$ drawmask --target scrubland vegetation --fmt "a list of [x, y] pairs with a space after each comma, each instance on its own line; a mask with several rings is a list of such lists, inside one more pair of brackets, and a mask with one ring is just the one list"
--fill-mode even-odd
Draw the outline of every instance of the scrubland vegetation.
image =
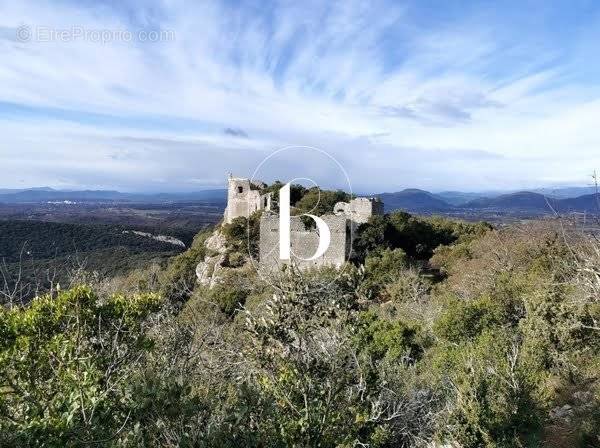
[[[182, 251], [182, 247], [133, 233], [131, 228], [118, 225], [65, 223], [23, 220], [0, 220], [0, 302], [26, 303], [35, 296], [55, 289], [57, 285], [67, 285], [79, 282], [83, 273], [95, 272], [97, 277], [113, 277], [126, 274], [138, 268], [162, 262]], [[174, 229], [173, 233], [188, 243], [194, 237], [181, 229]], [[142, 227], [136, 230], [155, 231]]]
[[208, 253], [204, 243], [212, 230], [201, 231], [187, 251], [172, 258], [167, 268], [138, 270], [126, 277], [103, 280], [84, 276], [73, 282], [82, 284], [36, 298], [29, 306], [7, 305], [0, 311], [0, 446], [323, 447], [600, 447], [600, 243], [563, 222], [545, 221], [495, 230], [484, 224], [469, 224], [395, 213], [373, 219], [358, 230], [353, 260], [340, 272], [328, 268], [304, 273], [289, 268], [265, 282], [245, 260], [246, 224], [242, 219], [224, 227], [230, 263], [225, 275], [212, 290], [196, 284], [194, 268]]

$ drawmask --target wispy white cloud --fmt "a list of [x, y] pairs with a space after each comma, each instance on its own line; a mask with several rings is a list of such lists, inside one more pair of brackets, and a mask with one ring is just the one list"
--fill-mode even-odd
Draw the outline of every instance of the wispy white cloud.
[[[537, 5], [547, 24], [515, 14], [520, 7], [516, 2], [500, 14], [472, 5], [462, 11], [427, 11], [419, 3], [357, 0], [328, 2], [218, 2], [139, 1], [98, 3], [67, 1], [49, 3], [26, 0], [0, 4], [0, 163], [5, 169], [2, 186], [36, 185], [109, 187], [127, 189], [186, 189], [219, 183], [228, 170], [245, 175], [269, 152], [289, 144], [319, 146], [344, 162], [358, 189], [380, 190], [412, 186], [427, 188], [488, 188], [534, 185], [556, 178], [585, 183], [587, 174], [600, 165], [600, 135], [596, 130], [600, 107], [599, 63], [594, 62], [599, 22], [596, 11], [583, 11], [580, 17], [556, 12], [569, 5]], [[104, 43], [68, 36], [69, 32], [129, 31], [133, 40], [114, 39]], [[141, 42], [139, 32], [167, 33], [161, 42]], [[67, 38], [40, 42], [47, 30], [67, 30]], [[20, 26], [27, 26], [32, 38], [25, 43], [16, 38]], [[565, 31], [559, 41], [549, 27], [560, 25]], [[310, 173], [312, 161], [304, 160], [304, 168]]]

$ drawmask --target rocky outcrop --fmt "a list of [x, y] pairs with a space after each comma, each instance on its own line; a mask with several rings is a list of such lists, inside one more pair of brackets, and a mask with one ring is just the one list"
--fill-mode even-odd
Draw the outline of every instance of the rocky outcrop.
[[226, 253], [226, 241], [224, 236], [218, 228], [205, 242], [205, 247], [210, 251], [218, 253]]
[[593, 394], [589, 391], [578, 391], [573, 394], [569, 403], [564, 404], [561, 406], [557, 406], [549, 411], [549, 416], [552, 421], [559, 424], [569, 424], [578, 415], [584, 414], [592, 409], [595, 406]]
[[196, 266], [196, 274], [198, 282], [202, 285], [212, 288], [219, 280], [223, 273], [223, 264], [227, 257], [227, 251], [225, 238], [218, 228], [205, 242], [205, 246], [207, 250], [207, 254], [204, 259]]
[[166, 235], [155, 235], [146, 232], [138, 231], [132, 230], [134, 231], [123, 231], [122, 234], [133, 234], [144, 237], [153, 239], [157, 241], [179, 246], [185, 249], [186, 247], [184, 243], [180, 240], [174, 237]]

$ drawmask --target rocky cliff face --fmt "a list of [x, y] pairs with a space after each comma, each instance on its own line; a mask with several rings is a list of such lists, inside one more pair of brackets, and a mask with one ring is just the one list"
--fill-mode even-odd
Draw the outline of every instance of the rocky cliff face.
[[198, 281], [201, 285], [211, 288], [218, 282], [224, 268], [223, 265], [227, 257], [226, 240], [218, 227], [213, 234], [206, 240], [205, 245], [207, 249], [207, 254], [204, 259], [196, 266], [196, 274]]

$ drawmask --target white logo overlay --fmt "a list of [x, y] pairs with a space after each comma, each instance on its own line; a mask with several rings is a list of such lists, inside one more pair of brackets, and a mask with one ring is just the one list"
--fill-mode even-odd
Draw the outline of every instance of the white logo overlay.
[[[279, 239], [280, 259], [283, 261], [291, 261], [291, 218], [290, 213], [291, 209], [290, 200], [290, 188], [291, 184], [289, 181], [284, 187], [279, 190]], [[308, 258], [297, 257], [305, 261], [312, 261], [317, 259], [324, 255], [329, 247], [331, 242], [331, 234], [330, 229], [324, 220], [317, 216], [305, 213], [299, 216], [306, 216], [312, 218], [316, 224], [319, 241], [317, 249], [314, 255]]]
[[[251, 185], [259, 184], [263, 181], [278, 179], [280, 187], [276, 189], [269, 188], [269, 192], [276, 201], [271, 202], [269, 197], [270, 209], [263, 209], [260, 223], [251, 223], [249, 218], [247, 227], [248, 243], [248, 251], [252, 265], [263, 280], [276, 287], [273, 276], [285, 266], [293, 265], [300, 268], [296, 272], [301, 276], [306, 267], [338, 267], [338, 275], [329, 276], [328, 284], [334, 282], [343, 272], [351, 252], [353, 235], [346, 229], [346, 221], [344, 217], [334, 215], [333, 204], [323, 200], [322, 191], [335, 189], [345, 190], [352, 198], [352, 186], [346, 170], [332, 155], [321, 149], [308, 146], [289, 146], [275, 151], [260, 162], [250, 178]], [[307, 194], [316, 195], [316, 201], [311, 201], [311, 209], [302, 213], [296, 208], [298, 185]], [[321, 188], [314, 179], [323, 179], [329, 188]], [[331, 222], [336, 226], [336, 238], [332, 238]], [[331, 262], [333, 257], [329, 252], [336, 252], [335, 262]], [[248, 211], [253, 210], [252, 204], [248, 201]], [[311, 221], [315, 225], [304, 226], [307, 221]], [[327, 285], [320, 285], [320, 289]]]

